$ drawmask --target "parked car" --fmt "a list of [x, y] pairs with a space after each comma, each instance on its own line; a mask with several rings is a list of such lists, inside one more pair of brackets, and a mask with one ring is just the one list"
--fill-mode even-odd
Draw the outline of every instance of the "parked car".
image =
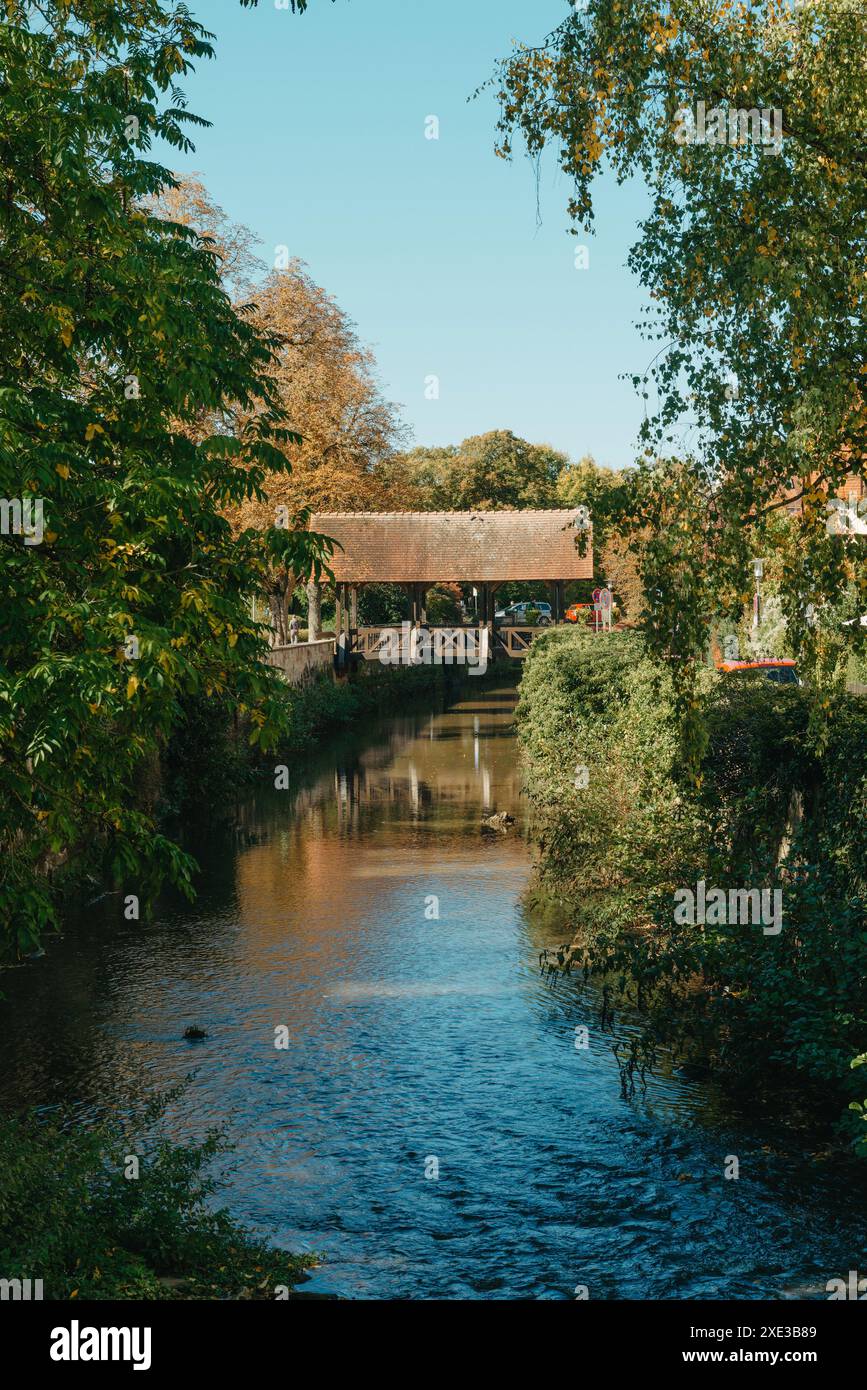
[[798, 674], [796, 660], [782, 658], [751, 661], [732, 660], [716, 662], [717, 670], [724, 674], [745, 673], [760, 676], [777, 684], [798, 685], [802, 683]]
[[[546, 602], [525, 601], [512, 604], [505, 608], [495, 612], [495, 623], [513, 626], [528, 626], [532, 625], [545, 626], [552, 625], [553, 619], [551, 604]], [[536, 613], [533, 625], [528, 620], [528, 613]]]

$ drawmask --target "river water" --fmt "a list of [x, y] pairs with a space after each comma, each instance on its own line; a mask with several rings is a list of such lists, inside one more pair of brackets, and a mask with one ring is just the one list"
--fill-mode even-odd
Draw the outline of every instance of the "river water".
[[[598, 995], [581, 980], [540, 976], [538, 950], [567, 937], [556, 916], [524, 905], [532, 867], [513, 726], [514, 689], [474, 689], [471, 679], [450, 707], [390, 714], [298, 770], [291, 791], [265, 787], [244, 806], [235, 832], [213, 832], [194, 846], [205, 871], [196, 905], [166, 905], [148, 925], [124, 923], [118, 897], [93, 906], [44, 957], [5, 974], [0, 1009], [0, 1104], [71, 1102], [83, 1112], [124, 1105], [132, 1088], [158, 1092], [194, 1073], [168, 1117], [177, 1136], [200, 1135], [212, 1124], [224, 1124], [239, 1148], [225, 1200], [235, 1214], [288, 1248], [319, 1251], [325, 1257], [307, 1289], [359, 1298], [573, 1298], [580, 1285], [594, 1298], [826, 1297], [826, 1280], [867, 1266], [864, 1189], [811, 1156], [775, 1122], [736, 1114], [710, 1086], [685, 1079], [662, 1060], [646, 1091], [624, 1100], [611, 1044], [634, 1026], [628, 1018], [602, 1028]], [[506, 834], [481, 829], [485, 810], [509, 810], [517, 822]], [[199, 1044], [182, 1039], [190, 1023], [208, 1032]], [[590, 1047], [576, 1048], [576, 1028], [587, 1027]], [[723, 1175], [733, 1156], [740, 1163], [737, 1180]]]

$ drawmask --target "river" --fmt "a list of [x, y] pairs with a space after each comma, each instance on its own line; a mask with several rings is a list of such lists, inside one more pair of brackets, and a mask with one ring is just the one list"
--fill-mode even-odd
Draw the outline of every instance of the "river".
[[[92, 906], [42, 958], [5, 973], [0, 1011], [0, 1104], [71, 1102], [84, 1113], [124, 1105], [131, 1089], [162, 1090], [194, 1074], [168, 1115], [175, 1135], [201, 1135], [211, 1124], [224, 1124], [239, 1148], [225, 1200], [235, 1214], [288, 1248], [323, 1253], [308, 1289], [355, 1298], [574, 1298], [583, 1286], [592, 1298], [825, 1297], [826, 1280], [866, 1266], [864, 1195], [773, 1122], [737, 1114], [711, 1086], [686, 1079], [664, 1061], [631, 1100], [622, 1096], [611, 1042], [635, 1027], [628, 1017], [602, 1028], [598, 993], [579, 978], [551, 980], [538, 971], [539, 949], [566, 938], [557, 916], [524, 905], [534, 855], [526, 833], [513, 719], [514, 689], [474, 689], [470, 679], [451, 706], [389, 714], [299, 769], [290, 791], [265, 786], [245, 804], [235, 832], [210, 832], [194, 845], [204, 870], [197, 904], [166, 903], [148, 925], [122, 922], [119, 897]], [[510, 811], [517, 823], [504, 834], [481, 829], [485, 809]], [[182, 1039], [191, 1023], [208, 1033], [198, 1044]], [[589, 1047], [576, 1047], [576, 1028], [588, 1028]], [[740, 1177], [723, 1176], [734, 1156]]]

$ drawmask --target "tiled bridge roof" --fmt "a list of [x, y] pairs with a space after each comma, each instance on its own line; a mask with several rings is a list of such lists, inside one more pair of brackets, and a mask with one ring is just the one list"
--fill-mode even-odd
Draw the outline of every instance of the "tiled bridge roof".
[[592, 543], [588, 543], [584, 555], [580, 554], [576, 508], [567, 509], [434, 512], [354, 513], [317, 513], [311, 517], [310, 528], [340, 542], [329, 563], [338, 583], [430, 583], [451, 581], [562, 580], [593, 577]]

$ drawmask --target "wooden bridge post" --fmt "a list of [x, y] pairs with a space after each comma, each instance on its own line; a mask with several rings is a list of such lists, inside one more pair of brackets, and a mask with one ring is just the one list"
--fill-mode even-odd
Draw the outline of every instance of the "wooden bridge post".
[[486, 628], [488, 633], [487, 644], [491, 659], [493, 659], [495, 646], [494, 641], [494, 606], [493, 595], [497, 586], [493, 585], [489, 582], [483, 582], [478, 586], [480, 595], [479, 616], [480, 637], [482, 628]]
[[560, 623], [563, 619], [564, 609], [564, 584], [562, 580], [551, 581], [550, 587], [552, 606], [552, 615], [554, 623]]
[[413, 625], [426, 623], [427, 619], [426, 612], [426, 604], [427, 584], [413, 582], [404, 586], [409, 596], [410, 606], [410, 621]]

